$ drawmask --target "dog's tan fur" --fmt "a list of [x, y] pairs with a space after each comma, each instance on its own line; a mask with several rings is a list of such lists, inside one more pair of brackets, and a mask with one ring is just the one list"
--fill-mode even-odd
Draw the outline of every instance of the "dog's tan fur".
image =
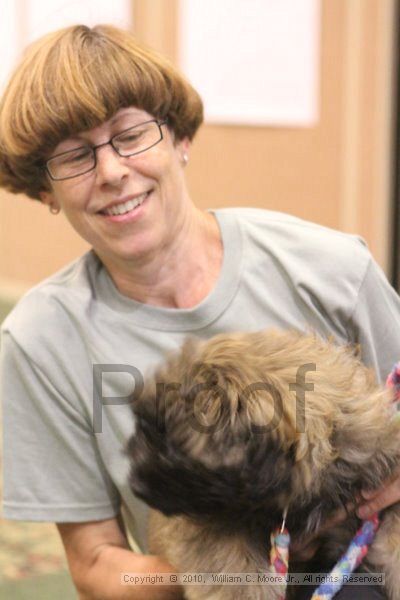
[[[392, 393], [376, 385], [373, 373], [363, 365], [353, 350], [320, 340], [317, 336], [290, 332], [268, 331], [259, 333], [224, 334], [207, 341], [189, 340], [180, 352], [171, 356], [157, 372], [134, 407], [138, 425], [129, 447], [132, 460], [131, 484], [134, 490], [157, 510], [151, 511], [150, 550], [162, 555], [181, 572], [264, 573], [268, 571], [269, 538], [274, 518], [278, 526], [283, 509], [288, 506], [288, 527], [296, 541], [318, 530], [322, 522], [338, 508], [354, 499], [361, 489], [374, 489], [396, 470], [400, 455], [399, 423], [393, 419]], [[376, 572], [385, 571], [386, 591], [391, 600], [400, 599], [400, 505], [384, 511], [382, 524], [363, 568]], [[321, 536], [319, 557], [310, 563], [290, 562], [290, 572], [303, 572], [331, 567], [347, 546], [360, 523], [353, 514], [349, 514], [348, 520]], [[276, 599], [281, 591], [275, 586], [188, 586], [184, 592], [189, 600]], [[188, 405], [202, 426], [218, 423], [216, 430], [205, 432], [188, 423]], [[262, 459], [266, 461], [274, 454], [267, 469], [251, 469], [265, 448], [270, 448]], [[265, 432], [254, 432], [254, 424], [263, 425], [272, 421], [275, 425]], [[302, 365], [306, 365], [305, 388], [295, 374]], [[250, 393], [242, 394], [247, 385], [256, 388]], [[288, 587], [287, 598], [293, 597], [294, 587]], [[168, 388], [154, 388], [157, 382], [167, 384]], [[192, 478], [193, 471], [198, 473], [199, 481]], [[157, 431], [161, 417], [162, 429]]]

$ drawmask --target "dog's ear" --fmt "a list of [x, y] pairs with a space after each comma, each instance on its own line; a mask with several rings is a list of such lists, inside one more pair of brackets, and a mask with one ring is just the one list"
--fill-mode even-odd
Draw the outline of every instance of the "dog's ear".
[[230, 337], [217, 339], [210, 354], [201, 354], [202, 342], [189, 340], [178, 355], [170, 357], [166, 364], [158, 370], [151, 386], [147, 385], [141, 398], [134, 408], [136, 419], [136, 430], [129, 444], [128, 452], [132, 464], [130, 483], [133, 491], [151, 506], [167, 514], [184, 514], [194, 516], [207, 516], [218, 515], [218, 519], [231, 523], [247, 514], [251, 516], [258, 511], [264, 514], [277, 509], [276, 497], [287, 495], [290, 488], [293, 454], [278, 434], [280, 414], [275, 414], [274, 398], [280, 407], [284, 404], [278, 388], [265, 380], [259, 381], [253, 370], [253, 360], [240, 351]]
[[268, 511], [276, 512], [280, 497], [287, 497], [291, 483], [291, 473], [293, 457], [286, 452], [269, 437], [264, 439], [256, 435], [248, 441], [243, 449], [243, 462], [230, 465], [219, 464], [215, 466], [205, 464], [185, 453], [181, 445], [175, 445], [175, 439], [161, 432], [145, 419], [139, 418], [136, 433], [130, 441], [128, 450], [132, 463], [129, 481], [132, 490], [152, 507], [168, 515], [181, 514], [196, 518], [212, 518], [229, 527], [241, 520], [247, 521], [255, 518], [258, 513], [263, 521], [272, 516]]
[[[291, 484], [291, 476], [294, 457], [291, 451], [283, 447], [278, 437], [264, 431], [261, 424], [254, 424], [238, 417], [232, 429], [231, 402], [226, 405], [222, 402], [222, 420], [206, 427], [207, 419], [213, 411], [213, 407], [205, 409], [206, 420], [193, 421], [193, 396], [196, 392], [195, 386], [160, 388], [158, 399], [154, 396], [143, 396], [143, 400], [136, 413], [136, 430], [129, 443], [128, 454], [131, 460], [130, 485], [134, 492], [151, 506], [168, 515], [182, 514], [198, 518], [211, 518], [228, 527], [240, 520], [254, 519], [258, 513], [262, 521], [273, 517], [279, 509], [279, 497], [287, 497]], [[210, 387], [206, 393], [205, 402], [221, 372], [211, 366], [205, 379]]]

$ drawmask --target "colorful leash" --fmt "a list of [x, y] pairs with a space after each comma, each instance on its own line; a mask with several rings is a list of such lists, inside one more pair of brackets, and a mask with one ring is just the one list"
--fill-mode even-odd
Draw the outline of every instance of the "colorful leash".
[[[344, 554], [326, 577], [326, 583], [321, 584], [313, 594], [311, 600], [331, 600], [343, 586], [343, 576], [348, 575], [356, 570], [368, 552], [368, 548], [374, 539], [377, 530], [379, 526], [379, 516], [376, 512], [370, 519], [364, 521]], [[290, 535], [285, 525], [287, 509], [285, 509], [282, 526], [271, 535], [270, 563], [272, 572], [282, 575], [288, 574]], [[395, 411], [394, 418], [400, 419], [400, 361], [393, 368], [386, 381], [386, 386], [390, 389], [394, 389], [394, 406]], [[285, 600], [286, 584], [279, 600]]]
[[370, 519], [363, 521], [362, 525], [357, 532], [344, 555], [340, 558], [327, 577], [326, 582], [322, 583], [312, 595], [311, 600], [331, 600], [342, 587], [344, 576], [353, 573], [359, 566], [366, 555], [369, 547], [375, 537], [376, 532], [379, 526], [379, 518], [376, 512]]
[[[331, 571], [326, 577], [326, 581], [318, 587], [312, 595], [311, 600], [331, 600], [341, 588], [343, 585], [343, 576], [348, 575], [355, 571], [361, 563], [368, 551], [368, 549], [374, 538], [379, 525], [379, 517], [376, 512], [370, 519], [364, 521], [352, 540], [347, 550], [335, 565]], [[277, 574], [284, 575], [288, 575], [290, 535], [285, 525], [285, 516], [282, 525], [280, 529], [271, 535], [271, 544], [270, 559], [271, 571]], [[285, 600], [286, 594], [286, 582], [279, 598], [279, 600]]]

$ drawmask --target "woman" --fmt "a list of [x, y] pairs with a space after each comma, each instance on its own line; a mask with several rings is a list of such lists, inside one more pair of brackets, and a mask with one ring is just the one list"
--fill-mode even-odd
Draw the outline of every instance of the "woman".
[[[22, 192], [48, 206], [53, 214], [62, 211], [78, 234], [90, 244], [93, 250], [29, 292], [3, 324], [2, 346], [2, 390], [4, 422], [4, 517], [57, 522], [65, 547], [72, 575], [82, 598], [178, 598], [180, 589], [169, 586], [122, 586], [120, 572], [158, 572], [172, 569], [161, 558], [139, 553], [145, 546], [145, 514], [143, 505], [133, 497], [127, 485], [128, 462], [122, 451], [134, 428], [128, 403], [131, 392], [140, 393], [143, 375], [171, 349], [177, 348], [188, 334], [208, 337], [220, 331], [261, 329], [272, 326], [316, 329], [323, 336], [333, 335], [340, 343], [360, 343], [363, 358], [383, 378], [400, 355], [400, 302], [360, 240], [285, 215], [250, 209], [200, 211], [193, 205], [185, 185], [184, 172], [192, 140], [202, 120], [202, 103], [197, 93], [164, 59], [138, 45], [129, 34], [109, 26], [74, 27], [52, 33], [32, 46], [10, 82], [0, 106], [0, 184], [13, 192]], [[136, 541], [135, 552], [129, 548], [124, 527]], [[400, 497], [388, 486], [386, 504]]]

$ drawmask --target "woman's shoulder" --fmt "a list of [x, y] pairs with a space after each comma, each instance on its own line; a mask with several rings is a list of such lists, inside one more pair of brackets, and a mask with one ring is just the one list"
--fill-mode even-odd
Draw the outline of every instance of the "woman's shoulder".
[[352, 313], [358, 300], [360, 291], [372, 268], [376, 271], [377, 267], [365, 243], [360, 237], [342, 232], [286, 214], [262, 209], [236, 208], [226, 210], [226, 219], [238, 221], [242, 236], [245, 272], [258, 275], [261, 284], [272, 286], [277, 281], [283, 281], [291, 294], [295, 295], [302, 304], [309, 306], [312, 311], [316, 304], [327, 314], [346, 314], [346, 319]]
[[309, 263], [311, 261], [317, 261], [321, 265], [339, 266], [344, 269], [366, 269], [370, 258], [370, 253], [366, 243], [360, 236], [347, 233], [285, 213], [257, 208], [239, 207], [235, 208], [220, 209], [216, 212], [221, 220], [235, 219], [239, 224], [245, 239], [248, 243], [257, 245], [279, 260]]

